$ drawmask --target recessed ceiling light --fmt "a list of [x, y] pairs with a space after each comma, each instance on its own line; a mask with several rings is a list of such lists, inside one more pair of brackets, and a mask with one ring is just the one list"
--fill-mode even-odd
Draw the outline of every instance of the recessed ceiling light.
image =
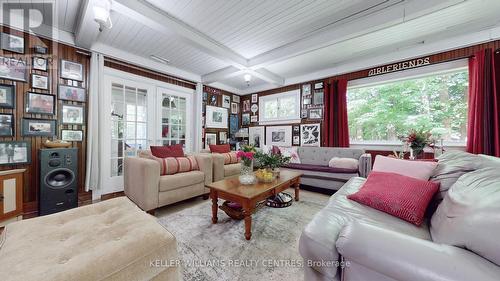
[[171, 62], [168, 59], [154, 55], [150, 55], [150, 58], [157, 61], [161, 63], [168, 64]]

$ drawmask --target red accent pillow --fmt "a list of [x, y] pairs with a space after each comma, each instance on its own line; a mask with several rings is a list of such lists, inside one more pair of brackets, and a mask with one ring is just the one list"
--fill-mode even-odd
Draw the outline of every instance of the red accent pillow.
[[176, 157], [184, 157], [184, 153], [182, 144], [176, 144], [178, 145], [164, 146], [150, 146], [151, 151], [152, 155], [159, 158]]
[[210, 151], [213, 153], [228, 153], [232, 150], [230, 150], [230, 145], [228, 144], [224, 144], [222, 145], [209, 145]]
[[407, 221], [418, 226], [422, 224], [425, 212], [433, 196], [439, 188], [439, 183], [421, 180], [394, 173], [378, 172], [372, 171], [365, 183], [358, 192], [347, 196], [347, 198], [376, 209], [387, 213]]

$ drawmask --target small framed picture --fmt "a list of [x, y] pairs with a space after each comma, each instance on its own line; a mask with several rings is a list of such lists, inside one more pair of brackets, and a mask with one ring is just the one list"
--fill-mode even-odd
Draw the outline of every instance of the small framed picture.
[[243, 114], [242, 115], [242, 126], [248, 126], [250, 123], [250, 115], [249, 113], [245, 113]]
[[62, 123], [65, 124], [70, 124], [83, 125], [84, 123], [84, 110], [83, 106], [77, 105], [71, 105], [63, 104], [62, 107]]
[[80, 142], [83, 141], [83, 131], [81, 130], [61, 130], [61, 139], [64, 141], [76, 142]]
[[75, 80], [74, 80], [72, 84], [73, 87], [78, 87], [79, 85], [78, 84], [79, 82]]
[[59, 85], [58, 86], [58, 97], [60, 100], [64, 100], [81, 102], [85, 102], [86, 100], [86, 92], [84, 88], [70, 86], [66, 86], [66, 85], [61, 84]]
[[79, 63], [74, 62], [65, 60], [61, 60], [61, 66], [60, 74], [61, 78], [75, 80], [79, 81], [83, 81], [83, 65]]
[[256, 104], [252, 104], [251, 108], [251, 112], [255, 114], [258, 110], [259, 108], [260, 107]]
[[217, 106], [217, 95], [211, 95], [210, 98], [210, 105], [215, 106]]
[[252, 94], [251, 98], [251, 102], [253, 103], [257, 103], [258, 101], [258, 94]]
[[302, 95], [310, 95], [311, 93], [311, 84], [303, 84], [302, 87]]
[[73, 86], [73, 81], [71, 80], [66, 80], [66, 84], [69, 86]]
[[294, 125], [293, 128], [293, 134], [296, 135], [300, 134], [300, 126], [298, 125]]
[[324, 101], [324, 95], [323, 91], [315, 91], [313, 95], [313, 104], [318, 105], [323, 105]]
[[27, 92], [26, 95], [26, 105], [25, 112], [33, 114], [46, 114], [51, 115], [55, 114], [55, 95]]
[[323, 89], [323, 82], [319, 82], [314, 84], [314, 88], [315, 90], [322, 89]]
[[219, 134], [219, 143], [222, 144], [226, 144], [227, 142], [227, 132], [223, 131], [220, 131]]
[[322, 119], [323, 117], [323, 109], [321, 108], [315, 108], [313, 109], [309, 109], [309, 119]]
[[208, 93], [207, 92], [203, 92], [202, 99], [204, 101], [206, 101], [208, 96]]
[[232, 97], [232, 101], [236, 103], [240, 103], [240, 96], [236, 95], [233, 95]]
[[12, 109], [15, 108], [15, 95], [16, 91], [15, 89], [15, 85], [1, 84], [0, 85], [0, 108], [8, 108]]
[[1, 33], [1, 48], [4, 50], [10, 51], [12, 52], [24, 54], [25, 45], [24, 44], [24, 38], [22, 37], [6, 33]]
[[0, 151], [6, 152], [4, 157], [0, 157], [0, 165], [12, 165], [27, 164], [31, 163], [31, 143], [27, 141], [0, 141]]
[[249, 112], [250, 110], [250, 100], [244, 100], [243, 103], [243, 112]]
[[33, 56], [32, 59], [32, 65], [33, 69], [37, 70], [46, 71], [47, 71], [47, 61], [45, 58]]
[[13, 114], [1, 113], [0, 114], [0, 137], [7, 137], [14, 136], [14, 118]]
[[231, 103], [231, 114], [238, 114], [239, 110], [238, 111], [239, 107], [239, 104], [237, 103], [233, 103], [235, 102]]
[[16, 81], [27, 82], [28, 75], [27, 74], [28, 67], [26, 62], [21, 59], [17, 60], [17, 59], [0, 56], [0, 78], [12, 80]]
[[48, 53], [48, 49], [45, 47], [39, 45], [35, 45], [37, 46], [34, 46], [34, 52], [38, 54], [46, 54]]
[[231, 100], [230, 96], [226, 95], [222, 95], [222, 107], [225, 108], [230, 108]]
[[311, 98], [304, 98], [303, 101], [303, 105], [310, 105], [311, 103]]
[[213, 133], [205, 133], [205, 148], [208, 149], [209, 145], [216, 145], [217, 143], [217, 134]]
[[31, 119], [24, 118], [22, 121], [22, 136], [46, 136], [48, 137], [56, 135], [56, 120]]
[[258, 122], [258, 115], [252, 115], [251, 118], [250, 122], [251, 121], [253, 123]]
[[308, 113], [307, 109], [302, 109], [301, 112], [301, 118], [307, 118], [308, 117]]
[[296, 146], [300, 145], [300, 136], [298, 135], [294, 136], [293, 137], [292, 144]]
[[32, 74], [31, 77], [31, 87], [33, 88], [47, 90], [49, 89], [49, 80], [48, 76], [39, 75], [35, 74]]

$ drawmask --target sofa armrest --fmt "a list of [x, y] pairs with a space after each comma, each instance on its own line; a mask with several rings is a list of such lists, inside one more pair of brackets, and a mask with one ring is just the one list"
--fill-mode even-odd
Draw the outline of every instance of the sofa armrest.
[[198, 164], [200, 171], [202, 171], [205, 175], [205, 185], [209, 184], [213, 182], [213, 163], [212, 156], [208, 154], [203, 154], [199, 153], [201, 154], [196, 154], [194, 155]]
[[124, 189], [126, 196], [139, 206], [139, 207], [145, 211], [153, 210], [158, 207], [158, 203], [160, 170], [160, 165], [157, 161], [145, 158], [135, 157], [126, 157], [124, 160]]
[[[452, 246], [440, 244], [370, 225], [358, 223], [352, 223], [343, 228], [336, 243], [336, 248], [346, 261], [352, 262], [391, 278], [390, 280], [409, 281], [419, 281], [423, 280], [434, 281], [455, 281], [476, 280], [489, 281], [497, 280], [500, 275], [500, 267], [481, 257], [467, 250]], [[347, 266], [344, 270], [348, 276], [349, 267]]]
[[367, 153], [363, 154], [362, 154], [359, 160], [359, 172], [358, 170], [360, 177], [362, 177], [367, 178], [372, 168], [372, 159], [371, 154]]
[[219, 181], [224, 179], [224, 156], [221, 154], [216, 153], [212, 153], [211, 155], [213, 159], [213, 180], [214, 182]]

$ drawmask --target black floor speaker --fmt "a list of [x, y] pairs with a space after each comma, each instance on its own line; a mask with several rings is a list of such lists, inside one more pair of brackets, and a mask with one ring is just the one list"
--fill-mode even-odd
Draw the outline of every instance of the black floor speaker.
[[77, 207], [78, 205], [78, 188], [77, 184], [78, 170], [77, 148], [63, 148], [59, 149], [40, 149], [39, 153], [40, 165], [40, 185], [39, 208], [39, 215], [46, 215]]

